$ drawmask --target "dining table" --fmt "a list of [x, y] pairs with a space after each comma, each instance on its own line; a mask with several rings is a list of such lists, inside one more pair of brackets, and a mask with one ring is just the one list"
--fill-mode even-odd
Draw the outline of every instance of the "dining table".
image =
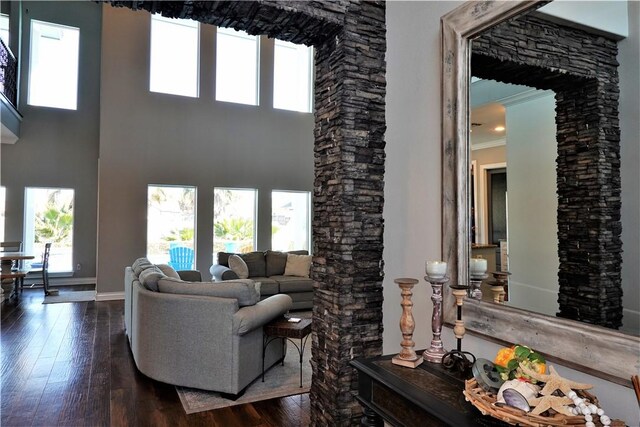
[[[25, 277], [28, 272], [28, 270], [12, 268], [14, 261], [18, 261], [34, 259], [35, 256], [26, 252], [21, 251], [19, 252], [0, 252], [0, 263], [1, 267], [0, 276], [0, 281], [4, 282], [5, 279], [13, 279], [13, 288], [9, 298], [16, 297], [19, 295], [19, 283]], [[4, 290], [0, 285], [0, 295], [2, 295], [2, 299], [4, 299]]]

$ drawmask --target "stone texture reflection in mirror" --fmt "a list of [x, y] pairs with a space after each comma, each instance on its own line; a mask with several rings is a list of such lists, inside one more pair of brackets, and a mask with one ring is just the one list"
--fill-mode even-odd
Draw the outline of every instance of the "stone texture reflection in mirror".
[[[621, 257], [620, 188], [620, 160], [619, 155], [617, 41], [552, 22], [530, 13], [502, 23], [484, 32], [472, 41], [471, 74], [475, 77], [554, 91], [556, 98], [557, 156], [557, 210], [559, 267], [558, 316], [616, 329], [622, 325]], [[530, 218], [530, 225], [535, 227], [535, 218]], [[534, 182], [530, 193], [536, 193]]]
[[[619, 323], [620, 253], [620, 229], [619, 136], [617, 116], [617, 74], [615, 61], [607, 54], [592, 52], [591, 60], [602, 63], [596, 69], [580, 72], [577, 64], [585, 59], [573, 51], [580, 47], [538, 40], [534, 31], [510, 47], [515, 50], [540, 44], [547, 51], [536, 55], [500, 53], [495, 46], [487, 46], [487, 61], [505, 61], [512, 67], [504, 78], [526, 77], [532, 71], [522, 71], [528, 60], [539, 70], [550, 71], [541, 83], [523, 82], [539, 88], [556, 91], [556, 104], [565, 104], [557, 120], [559, 149], [565, 150], [568, 172], [558, 176], [560, 194], [558, 218], [564, 215], [568, 222], [560, 222], [558, 226], [561, 244], [570, 246], [559, 248], [559, 262], [567, 262], [565, 281], [572, 286], [578, 276], [582, 281], [572, 292], [584, 292], [584, 298], [594, 299], [593, 321], [614, 326]], [[491, 33], [502, 23], [506, 41], [514, 39], [508, 31], [528, 31], [508, 21], [540, 6], [547, 2], [514, 1], [510, 2], [467, 2], [442, 18], [443, 55], [442, 60], [443, 86], [442, 109], [443, 163], [443, 258], [450, 263], [451, 282], [469, 282], [468, 262], [471, 254], [470, 199], [469, 101], [468, 91], [471, 74], [471, 39], [481, 47], [483, 35]], [[640, 338], [589, 324], [469, 299], [465, 305], [467, 330], [491, 340], [509, 343], [522, 342], [538, 349], [555, 361], [625, 385], [630, 385], [629, 378], [640, 365]], [[446, 293], [444, 306], [446, 323], [452, 326], [455, 321], [454, 301], [451, 293]], [[573, 89], [579, 98], [570, 100], [568, 95], [558, 95], [570, 75], [574, 77]], [[606, 306], [608, 297], [618, 306], [609, 312]], [[581, 193], [587, 197], [587, 202], [571, 199]], [[574, 308], [584, 308], [589, 304], [574, 304]], [[600, 275], [605, 277], [605, 286], [601, 287]], [[566, 297], [576, 297], [569, 292]], [[590, 166], [581, 166], [581, 161]]]

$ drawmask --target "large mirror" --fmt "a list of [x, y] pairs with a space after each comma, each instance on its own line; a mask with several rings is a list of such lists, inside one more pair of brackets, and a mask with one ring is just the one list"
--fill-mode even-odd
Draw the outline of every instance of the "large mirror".
[[[472, 157], [469, 130], [476, 121], [470, 119], [470, 100], [469, 93], [471, 76], [472, 40], [478, 41], [481, 48], [483, 34], [503, 22], [537, 8], [547, 2], [468, 2], [442, 18], [443, 43], [443, 255], [450, 262], [452, 281], [462, 283], [469, 282], [468, 259], [487, 242], [481, 239], [492, 233], [500, 240], [500, 227], [486, 227], [487, 216], [482, 217], [485, 223], [477, 220], [477, 184], [471, 175], [481, 177], [479, 167], [472, 171]], [[526, 343], [567, 365], [628, 386], [630, 376], [637, 372], [638, 364], [637, 350], [640, 345], [640, 339], [609, 329], [552, 316], [557, 309], [531, 311], [519, 309], [508, 305], [469, 300], [465, 306], [465, 320], [469, 331], [497, 341]], [[562, 215], [576, 223], [573, 213], [566, 215], [567, 208], [560, 206], [558, 220], [560, 249], [557, 276], [561, 282], [570, 274], [570, 281], [600, 286], [588, 277], [578, 277], [578, 273], [589, 270], [579, 266], [572, 271], [560, 265], [568, 260], [575, 262], [580, 253], [574, 252], [562, 255], [563, 233], [569, 235], [564, 241], [580, 248], [579, 238], [572, 242], [573, 234], [584, 234], [583, 230], [571, 231], [563, 222]], [[451, 295], [446, 295], [445, 320], [452, 324], [454, 314]], [[550, 90], [553, 86], [525, 81], [510, 81], [502, 76], [498, 79], [508, 83], [531, 83], [531, 87]], [[501, 184], [500, 161], [491, 163], [496, 169], [495, 185], [498, 190]], [[596, 275], [615, 277], [619, 273], [619, 263], [611, 271]], [[594, 265], [611, 265], [609, 260], [588, 260]], [[539, 95], [538, 100], [553, 100], [554, 96], [547, 93]], [[488, 60], [484, 63], [486, 70], [496, 70], [495, 64]], [[485, 80], [492, 77], [485, 71], [480, 71], [477, 76]], [[593, 240], [600, 240], [599, 230], [590, 230]], [[572, 178], [563, 177], [559, 163], [558, 181]], [[506, 70], [506, 75], [517, 75], [519, 70]], [[573, 314], [565, 310], [563, 317], [574, 318]], [[589, 78], [584, 78], [583, 86], [589, 87]], [[474, 60], [474, 71], [482, 69]], [[560, 103], [564, 99], [556, 93], [556, 100]], [[606, 186], [602, 184], [596, 191], [604, 191]], [[593, 311], [599, 315], [604, 309], [598, 308]], [[514, 282], [522, 281], [522, 277], [514, 277]], [[581, 123], [582, 128], [588, 128], [589, 123]], [[485, 193], [488, 185], [483, 181]], [[615, 315], [611, 327], [615, 327]], [[583, 311], [580, 305], [572, 303]]]

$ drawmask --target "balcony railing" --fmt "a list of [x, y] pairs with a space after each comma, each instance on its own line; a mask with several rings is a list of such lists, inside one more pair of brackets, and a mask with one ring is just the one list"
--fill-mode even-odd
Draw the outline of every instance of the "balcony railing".
[[0, 39], [0, 91], [13, 106], [15, 108], [17, 105], [17, 62], [11, 50], [7, 47], [2, 39]]

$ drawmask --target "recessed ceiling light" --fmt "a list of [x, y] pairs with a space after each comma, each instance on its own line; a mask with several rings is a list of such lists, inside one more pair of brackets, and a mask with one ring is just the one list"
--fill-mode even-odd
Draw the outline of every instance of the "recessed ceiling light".
[[497, 126], [493, 129], [496, 131], [500, 132], [505, 130], [505, 127], [503, 126]]

